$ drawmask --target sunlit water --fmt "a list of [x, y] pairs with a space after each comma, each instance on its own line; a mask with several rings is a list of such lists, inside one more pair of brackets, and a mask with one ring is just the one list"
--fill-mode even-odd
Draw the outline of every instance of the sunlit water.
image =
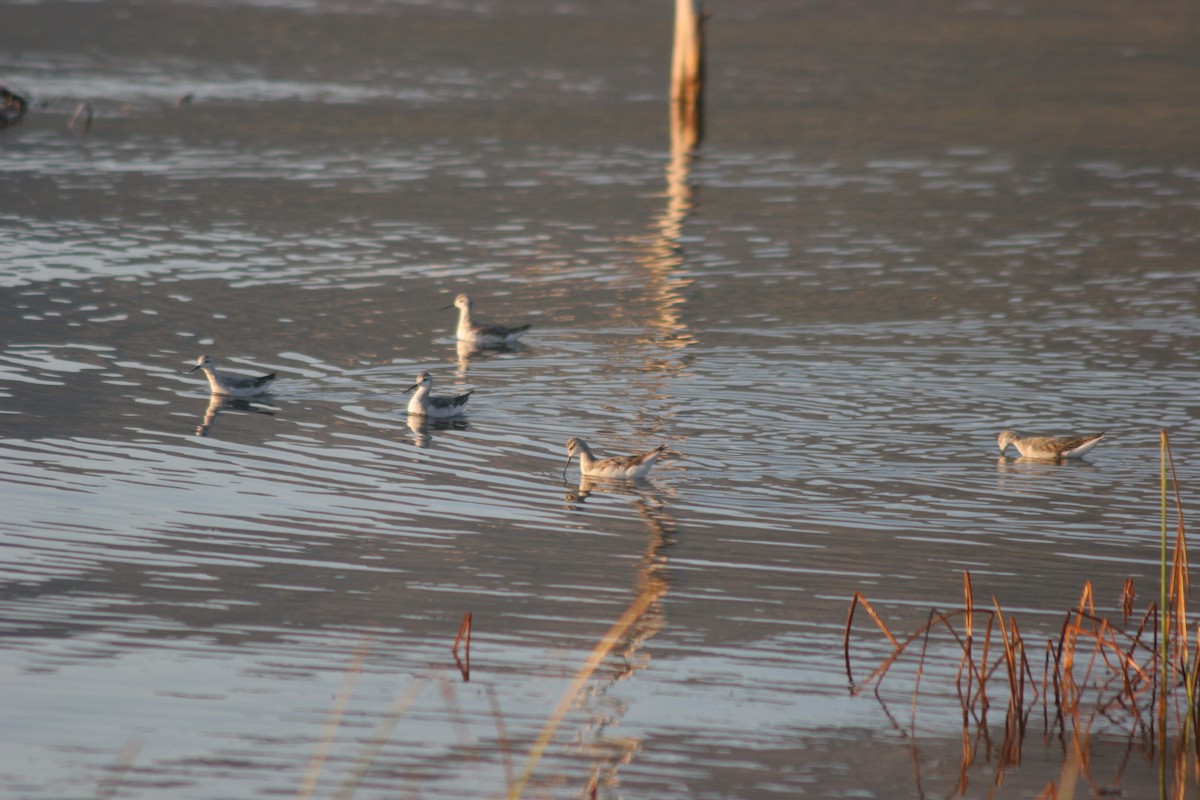
[[[928, 664], [912, 747], [909, 663], [888, 680], [900, 709], [849, 694], [841, 643], [849, 599], [860, 591], [901, 631], [960, 601], [963, 571], [1041, 643], [1091, 579], [1102, 614], [1117, 612], [1123, 580], [1134, 578], [1141, 608], [1157, 593], [1159, 429], [1169, 430], [1186, 502], [1196, 478], [1200, 326], [1196, 288], [1200, 163], [1178, 120], [1200, 63], [1155, 25], [1128, 32], [1117, 10], [1100, 19], [1131, 42], [1103, 55], [1150, 92], [1151, 115], [1134, 100], [1111, 119], [1096, 82], [1076, 74], [1050, 140], [1042, 118], [986, 84], [987, 109], [917, 115], [872, 88], [889, 77], [835, 13], [758, 3], [715, 16], [708, 138], [682, 181], [668, 179], [663, 52], [669, 20], [639, 8], [341, 3], [171, 4], [127, 14], [119, 4], [5, 7], [29, 39], [0, 50], [6, 79], [40, 101], [21, 126], [0, 132], [5, 157], [0, 336], [0, 680], [6, 691], [0, 779], [14, 797], [246, 797], [267, 795], [485, 797], [505, 795], [572, 677], [607, 630], [645, 590], [658, 596], [589, 680], [531, 775], [529, 796], [682, 797], [943, 796], [958, 786], [961, 745], [952, 649]], [[1013, 25], [1066, 24], [1052, 8], [1035, 20], [1011, 8], [962, 6], [945, 36], [892, 78], [902, 98], [975, 96], [938, 63], [978, 68], [961, 43], [1012, 41]], [[669, 454], [644, 486], [582, 486], [563, 444], [578, 434], [604, 456], [668, 444]], [[1003, 430], [1109, 434], [1085, 462], [1057, 465], [998, 459], [995, 435]], [[485, 318], [535, 324], [522, 346], [502, 351], [460, 350], [446, 304], [468, 290]], [[273, 394], [253, 401], [213, 401], [190, 367], [203, 351], [231, 372], [280, 372]], [[430, 426], [406, 417], [404, 389], [425, 369], [439, 391], [476, 390], [463, 420]], [[1037, 736], [1004, 780], [1013, 797], [1037, 792], [1060, 773], [1061, 758]], [[913, 59], [910, 25], [862, 11], [856, 29]], [[862, 678], [887, 651], [866, 620], [854, 640]], [[449, 651], [465, 613], [473, 613], [469, 682]], [[969, 771], [967, 795], [988, 794], [995, 769], [982, 755]], [[1151, 766], [1134, 754], [1121, 785], [1155, 786]], [[1097, 764], [1125, 759], [1120, 739], [1096, 741]], [[1175, 58], [1162, 79], [1136, 56], [1146, 51]], [[66, 125], [81, 101], [91, 105], [91, 130]], [[783, 28], [814, 47], [794, 53]]]

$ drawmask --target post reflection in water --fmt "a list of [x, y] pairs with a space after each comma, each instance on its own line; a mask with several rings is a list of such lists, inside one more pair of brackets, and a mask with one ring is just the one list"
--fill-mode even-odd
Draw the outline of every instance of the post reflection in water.
[[[633, 505], [646, 523], [649, 536], [635, 575], [637, 594], [629, 608], [593, 653], [593, 659], [607, 641], [609, 647], [605, 649], [607, 672], [589, 688], [593, 698], [601, 698], [608, 688], [649, 666], [650, 656], [640, 652], [646, 643], [664, 627], [666, 622], [663, 601], [670, 587], [667, 550], [674, 543], [676, 524], [667, 509], [666, 497], [671, 493], [647, 482], [605, 482], [582, 478], [577, 488], [567, 492], [567, 510], [583, 512], [583, 504], [594, 492], [633, 495]], [[594, 761], [587, 792], [593, 794], [598, 787], [618, 785], [616, 774], [621, 765], [629, 763], [640, 746], [640, 740], [630, 737], [607, 737], [604, 732], [608, 726], [618, 723], [625, 709], [623, 705], [594, 702], [578, 752]], [[568, 690], [569, 695], [578, 694], [578, 689]]]
[[[509, 793], [509, 798], [518, 796], [567, 709], [583, 689], [602, 660], [612, 653], [607, 676], [590, 687], [594, 697], [601, 697], [608, 687], [649, 666], [649, 657], [638, 655], [645, 643], [666, 625], [662, 602], [670, 587], [666, 550], [674, 542], [675, 522], [666, 509], [663, 492], [647, 481], [596, 481], [583, 476], [577, 489], [567, 491], [566, 509], [578, 512], [593, 492], [609, 492], [635, 495], [634, 503], [651, 533], [637, 571], [637, 594], [621, 617], [597, 645], [564, 694], [530, 754], [525, 771]], [[666, 208], [652, 222], [653, 235], [639, 260], [648, 275], [648, 295], [656, 315], [647, 321], [648, 332], [642, 341], [675, 353], [697, 342], [681, 315], [686, 302], [684, 292], [693, 281], [687, 274], [681, 240], [684, 222], [694, 206], [690, 169], [700, 138], [700, 115], [698, 105], [683, 109], [676, 106], [671, 109], [671, 156], [667, 166]], [[631, 760], [641, 741], [629, 737], [605, 738], [604, 729], [619, 719], [624, 709], [620, 706], [603, 707], [594, 702], [588, 728], [591, 733], [580, 746], [581, 752], [595, 761], [585, 794], [595, 797], [598, 787], [616, 787], [618, 768]], [[677, 356], [660, 357], [652, 350], [646, 361], [646, 373], [658, 373], [662, 382], [682, 373], [688, 361]], [[652, 428], [659, 428], [663, 421], [655, 419]], [[659, 393], [662, 387], [650, 386], [652, 393]]]
[[264, 414], [270, 416], [274, 416], [274, 411], [256, 404], [249, 400], [213, 394], [210, 396], [209, 403], [202, 421], [195, 429], [195, 436], [204, 437], [208, 435], [216, 419], [222, 411], [228, 410], [245, 413]]
[[682, 318], [682, 311], [686, 301], [683, 293], [693, 281], [686, 272], [684, 253], [681, 242], [684, 222], [694, 207], [694, 188], [691, 181], [691, 170], [699, 139], [698, 128], [672, 113], [671, 155], [666, 167], [666, 207], [652, 222], [654, 234], [640, 260], [650, 278], [649, 291], [658, 315], [648, 323], [656, 342], [668, 347], [683, 348], [697, 342]]

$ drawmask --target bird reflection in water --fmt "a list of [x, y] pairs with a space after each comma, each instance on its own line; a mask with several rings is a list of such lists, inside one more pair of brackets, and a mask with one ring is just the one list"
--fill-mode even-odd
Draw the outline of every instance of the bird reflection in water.
[[462, 417], [440, 418], [434, 418], [421, 414], [408, 414], [406, 421], [407, 427], [413, 435], [414, 443], [421, 448], [428, 448], [432, 441], [431, 431], [457, 430], [464, 431], [469, 429], [469, 425], [466, 419]]
[[456, 340], [455, 345], [457, 360], [456, 378], [461, 381], [466, 379], [470, 363], [474, 360], [501, 358], [529, 351], [528, 345], [518, 341], [506, 344], [490, 345], [483, 345], [468, 341]]
[[595, 478], [581, 475], [577, 486], [564, 482], [566, 489], [566, 510], [578, 510], [574, 505], [584, 503], [593, 493], [635, 496], [644, 501], [652, 500], [661, 506], [664, 498], [674, 496], [673, 490], [666, 489], [647, 479], [634, 480]]
[[1098, 469], [1095, 465], [1087, 461], [1075, 460], [1067, 460], [1055, 461], [1038, 458], [1027, 457], [1009, 458], [1001, 455], [997, 460], [997, 472], [1000, 477], [1020, 478], [1025, 479], [1051, 480], [1064, 475], [1063, 470], [1087, 470], [1094, 471]]
[[275, 411], [246, 399], [212, 394], [202, 422], [195, 428], [195, 436], [204, 437], [208, 435], [216, 419], [222, 411], [232, 411], [246, 413], [262, 414], [273, 417]]

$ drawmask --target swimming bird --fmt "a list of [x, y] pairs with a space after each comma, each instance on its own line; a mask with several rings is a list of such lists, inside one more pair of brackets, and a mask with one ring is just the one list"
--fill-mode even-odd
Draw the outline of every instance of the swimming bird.
[[259, 395], [267, 391], [272, 383], [276, 378], [276, 373], [272, 373], [258, 377], [233, 375], [217, 371], [214, 367], [211, 357], [207, 355], [203, 355], [198, 358], [196, 365], [189, 373], [202, 369], [207, 377], [212, 394], [233, 397], [251, 397]]
[[645, 476], [654, 465], [660, 456], [666, 449], [666, 445], [660, 445], [650, 451], [633, 455], [596, 459], [587, 443], [578, 437], [571, 437], [566, 444], [568, 459], [563, 469], [564, 476], [572, 458], [578, 453], [580, 461], [581, 475], [596, 478], [637, 480]]
[[403, 392], [416, 390], [409, 402], [407, 408], [408, 414], [418, 414], [433, 418], [444, 418], [456, 416], [462, 414], [473, 390], [457, 396], [435, 396], [431, 395], [432, 378], [429, 372], [421, 372], [417, 377], [414, 384]]
[[481, 345], [495, 345], [515, 343], [530, 328], [531, 324], [515, 327], [509, 327], [478, 321], [472, 318], [473, 302], [467, 294], [463, 293], [456, 296], [453, 304], [442, 309], [459, 308], [459, 317], [456, 333], [457, 339]]
[[1043, 460], [1056, 460], [1081, 457], [1102, 440], [1104, 433], [1072, 438], [1045, 436], [1020, 437], [1015, 431], [1005, 430], [998, 435], [998, 444], [1003, 456], [1009, 445], [1015, 446], [1022, 457]]

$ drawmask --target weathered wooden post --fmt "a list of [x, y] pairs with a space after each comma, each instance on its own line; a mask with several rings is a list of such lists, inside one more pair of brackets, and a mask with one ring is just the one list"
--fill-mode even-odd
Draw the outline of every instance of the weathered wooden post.
[[703, 126], [704, 40], [705, 17], [697, 0], [676, 0], [676, 12], [671, 84], [672, 114], [672, 143], [689, 150], [697, 146], [702, 138]]

